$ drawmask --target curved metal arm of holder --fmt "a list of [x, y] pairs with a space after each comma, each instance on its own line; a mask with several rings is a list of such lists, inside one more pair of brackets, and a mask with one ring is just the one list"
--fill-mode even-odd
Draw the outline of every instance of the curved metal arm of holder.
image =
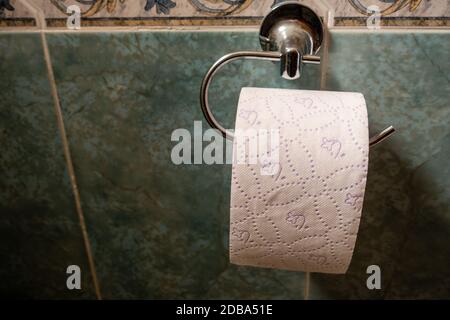
[[[215, 118], [212, 113], [209, 105], [208, 94], [209, 87], [213, 77], [224, 65], [235, 60], [242, 59], [264, 60], [271, 61], [280, 61], [282, 56], [281, 52], [270, 52], [248, 51], [241, 51], [228, 54], [216, 61], [206, 74], [202, 82], [200, 98], [201, 106], [204, 115], [211, 127], [219, 130], [224, 138], [232, 140], [233, 138], [233, 134], [225, 129]], [[302, 56], [303, 63], [320, 64], [320, 57], [312, 56]]]
[[[208, 98], [208, 92], [210, 84], [215, 74], [226, 64], [235, 60], [242, 59], [264, 60], [271, 61], [280, 61], [282, 57], [281, 52], [274, 52], [266, 51], [268, 52], [250, 51], [239, 51], [241, 52], [236, 52], [225, 55], [213, 64], [206, 74], [201, 85], [200, 100], [202, 111], [207, 121], [212, 128], [219, 130], [223, 137], [232, 140], [234, 137], [233, 133], [227, 130], [216, 120], [211, 111]], [[369, 145], [373, 146], [382, 141], [396, 131], [392, 126], [388, 127], [376, 135], [370, 138]], [[302, 58], [302, 63], [313, 64], [320, 64], [320, 56], [304, 55]]]

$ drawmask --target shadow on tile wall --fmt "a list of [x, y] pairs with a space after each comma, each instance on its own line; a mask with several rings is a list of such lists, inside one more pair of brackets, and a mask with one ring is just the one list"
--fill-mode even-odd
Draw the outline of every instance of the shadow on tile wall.
[[[0, 39], [0, 148], [0, 297], [15, 298], [95, 298], [79, 225], [64, 159], [60, 138], [56, 124], [56, 119], [39, 36], [35, 34], [1, 34]], [[79, 265], [82, 269], [82, 290], [69, 291], [66, 286], [66, 268], [71, 264]]]
[[[448, 160], [450, 156], [450, 110], [448, 106], [450, 95], [448, 87], [450, 66], [448, 55], [450, 48], [450, 34], [397, 32], [391, 33], [344, 33], [334, 32], [332, 36], [327, 88], [332, 90], [357, 91], [364, 93], [367, 101], [371, 126], [374, 131], [392, 123], [398, 130], [394, 137], [371, 150], [368, 180], [362, 219], [352, 263], [348, 273], [342, 276], [312, 275], [311, 298], [352, 298], [423, 299], [450, 298], [449, 240], [450, 236], [450, 185]], [[369, 291], [366, 286], [366, 267], [373, 264], [380, 265], [382, 272], [382, 290]]]

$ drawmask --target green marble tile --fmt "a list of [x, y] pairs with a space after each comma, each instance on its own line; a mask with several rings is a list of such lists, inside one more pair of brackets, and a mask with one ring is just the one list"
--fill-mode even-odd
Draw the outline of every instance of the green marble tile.
[[[450, 32], [402, 32], [357, 33], [334, 31], [332, 35], [329, 68], [327, 72], [327, 89], [362, 92], [367, 100], [371, 130], [375, 131], [391, 124], [397, 128], [397, 134], [371, 151], [368, 180], [362, 219], [353, 259], [348, 274], [340, 276], [312, 274], [311, 298], [323, 299], [346, 298], [361, 299], [432, 298], [450, 298], [450, 249], [448, 245], [450, 237], [450, 202], [448, 161], [450, 152], [450, 109], [448, 104], [450, 97], [449, 85], [450, 63], [448, 56], [450, 49]], [[378, 264], [382, 270], [382, 290], [369, 291], [366, 286], [366, 267], [372, 264]]]
[[[231, 267], [228, 261], [228, 242], [230, 167], [225, 165], [174, 165], [170, 160], [171, 149], [176, 143], [170, 140], [172, 131], [177, 128], [186, 128], [192, 132], [195, 119], [203, 121], [203, 129], [208, 128], [199, 107], [199, 88], [203, 76], [214, 61], [226, 53], [241, 50], [260, 49], [256, 33], [210, 32], [141, 32], [124, 33], [51, 34], [49, 40], [65, 119], [89, 229], [92, 236], [100, 280], [105, 298], [302, 298], [304, 274], [299, 273]], [[306, 80], [289, 82], [278, 77], [278, 66], [271, 62], [257, 62], [245, 61], [226, 66], [213, 81], [210, 97], [213, 110], [226, 127], [233, 123], [239, 91], [242, 86], [292, 87], [318, 88], [318, 70], [316, 66], [306, 66]]]
[[[0, 246], [0, 296], [5, 298], [48, 299], [94, 298], [91, 281], [80, 229], [67, 174], [46, 72], [39, 34], [0, 34], [0, 41]], [[72, 264], [80, 265], [82, 272], [82, 290], [69, 291], [66, 287], [66, 267]]]
[[450, 178], [450, 168], [448, 162], [450, 158], [450, 133], [441, 142], [441, 150], [432, 155], [412, 172], [410, 183], [411, 207], [412, 218], [404, 234], [404, 243], [395, 262], [395, 273], [387, 284], [386, 298], [417, 299], [450, 299], [450, 273], [449, 266], [450, 248], [449, 244], [450, 234]]
[[[65, 121], [103, 293], [106, 298], [287, 298], [302, 299], [304, 287], [303, 273], [230, 266], [227, 257], [230, 166], [174, 165], [170, 162], [171, 132], [178, 127], [193, 130], [193, 120], [204, 121], [198, 103], [199, 84], [208, 67], [219, 57], [231, 51], [258, 49], [257, 35], [245, 32], [141, 32], [135, 33], [48, 34]], [[449, 33], [415, 33], [407, 32], [355, 33], [334, 31], [332, 37], [327, 89], [364, 92], [367, 101], [372, 132], [392, 123], [398, 130], [395, 136], [372, 150], [363, 216], [352, 264], [347, 275], [311, 275], [310, 298], [372, 299], [423, 298], [450, 298], [450, 272], [448, 267], [450, 226], [450, 199], [448, 161], [450, 153], [449, 112]], [[21, 298], [94, 298], [79, 227], [66, 172], [38, 35], [26, 34], [4, 35], [0, 35], [0, 113], [0, 139], [2, 146], [0, 157], [1, 240], [0, 295]], [[210, 99], [215, 115], [227, 126], [232, 126], [239, 90], [244, 86], [307, 88], [318, 89], [318, 69], [308, 65], [302, 81], [289, 82], [278, 78], [278, 66], [272, 62], [234, 62], [222, 70], [213, 82]], [[78, 263], [83, 269], [83, 292], [70, 292], [65, 289], [65, 266]], [[382, 269], [382, 291], [371, 291], [366, 288], [366, 267], [377, 263]]]

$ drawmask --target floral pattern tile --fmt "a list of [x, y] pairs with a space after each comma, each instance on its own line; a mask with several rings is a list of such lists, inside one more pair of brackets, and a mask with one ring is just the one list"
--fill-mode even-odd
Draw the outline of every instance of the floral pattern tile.
[[[193, 131], [193, 120], [199, 120], [207, 128], [199, 107], [198, 90], [203, 75], [217, 58], [230, 51], [258, 49], [257, 35], [252, 32], [122, 32], [118, 33], [55, 33], [48, 36], [63, 113], [103, 296], [107, 298], [191, 298], [302, 299], [305, 288], [304, 273], [231, 266], [228, 261], [228, 242], [230, 166], [176, 166], [170, 162], [172, 130], [182, 127]], [[368, 181], [362, 220], [352, 263], [346, 275], [311, 275], [309, 299], [419, 299], [450, 298], [448, 251], [450, 205], [447, 161], [450, 154], [448, 71], [449, 32], [418, 32], [358, 33], [332, 31], [326, 88], [333, 90], [359, 91], [366, 95], [372, 132], [392, 123], [398, 130], [394, 136], [371, 151]], [[2, 34], [0, 38], [0, 75], [0, 111], [0, 141], [5, 151], [0, 154], [0, 198], [1, 240], [0, 295], [21, 298], [95, 298], [65, 166], [38, 34]], [[227, 127], [232, 127], [239, 90], [243, 86], [302, 88], [316, 89], [320, 86], [317, 66], [306, 66], [304, 78], [290, 83], [279, 78], [276, 63], [244, 61], [232, 63], [220, 71], [211, 88], [212, 109]], [[70, 292], [65, 287], [65, 266], [78, 263], [84, 271], [82, 292]], [[382, 290], [368, 290], [366, 268], [373, 263], [382, 268]]]
[[[148, 25], [208, 25], [212, 24], [241, 25], [251, 24], [258, 25], [262, 16], [266, 15], [273, 6], [287, 0], [220, 0], [216, 1], [208, 0], [96, 0], [92, 1], [72, 0], [33, 0], [47, 17], [49, 26], [64, 27], [69, 7], [75, 5], [79, 7], [83, 21], [83, 26]], [[332, 11], [336, 18], [336, 25], [362, 26], [366, 25], [366, 19], [372, 12], [371, 6], [376, 5], [379, 9], [381, 16], [387, 18], [383, 24], [390, 25], [448, 25], [450, 9], [446, 1], [402, 0], [387, 1], [383, 0], [302, 0], [301, 2], [317, 10], [320, 14], [324, 15], [321, 8]], [[4, 17], [2, 24], [11, 26], [20, 25], [24, 18], [34, 17], [25, 6], [16, 0], [0, 0], [0, 17]]]

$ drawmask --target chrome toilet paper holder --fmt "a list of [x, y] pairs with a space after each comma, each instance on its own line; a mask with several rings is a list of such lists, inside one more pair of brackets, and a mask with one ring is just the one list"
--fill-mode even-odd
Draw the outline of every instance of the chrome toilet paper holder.
[[[209, 86], [215, 74], [225, 65], [235, 60], [242, 59], [262, 60], [280, 62], [280, 73], [283, 78], [290, 80], [298, 79], [301, 75], [303, 64], [320, 64], [321, 57], [316, 55], [320, 49], [324, 36], [324, 27], [321, 19], [312, 9], [297, 2], [287, 1], [274, 6], [269, 14], [264, 18], [259, 31], [259, 40], [263, 51], [240, 51], [224, 55], [212, 65], [204, 77], [201, 85], [200, 96], [200, 102], [203, 114], [211, 127], [220, 131], [223, 137], [231, 140], [234, 138], [233, 133], [223, 127], [212, 114], [209, 104], [208, 95]], [[369, 139], [369, 145], [372, 146], [382, 141], [395, 132], [394, 127], [390, 126]]]

